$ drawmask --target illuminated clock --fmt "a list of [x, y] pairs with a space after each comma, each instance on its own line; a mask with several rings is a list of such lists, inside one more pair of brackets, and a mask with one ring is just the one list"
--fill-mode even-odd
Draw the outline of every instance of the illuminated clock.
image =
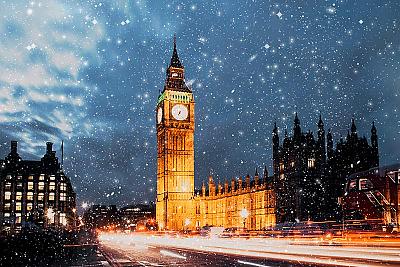
[[173, 106], [172, 110], [172, 114], [175, 119], [178, 120], [185, 120], [188, 116], [188, 110], [186, 106], [181, 104], [176, 104], [178, 105]]
[[160, 123], [161, 123], [162, 119], [163, 111], [162, 113], [162, 108], [160, 108], [162, 107], [158, 108], [157, 115], [157, 122]]

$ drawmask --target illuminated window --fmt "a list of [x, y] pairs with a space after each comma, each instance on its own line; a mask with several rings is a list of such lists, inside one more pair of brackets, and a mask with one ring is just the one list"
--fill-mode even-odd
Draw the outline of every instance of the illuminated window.
[[4, 213], [4, 217], [10, 217], [10, 213]]
[[5, 193], [5, 200], [10, 200], [11, 198], [11, 192], [7, 191]]
[[39, 182], [38, 185], [38, 190], [44, 190], [44, 182]]
[[66, 189], [66, 184], [65, 183], [61, 183], [60, 186], [60, 191], [65, 191]]
[[60, 213], [60, 223], [65, 226], [67, 225], [66, 214], [64, 213]]
[[39, 176], [39, 180], [43, 181], [44, 179], [44, 174], [43, 174]]
[[55, 197], [54, 192], [51, 192], [49, 195], [49, 201], [54, 201]]
[[22, 180], [22, 176], [18, 175], [17, 178], [17, 180]]
[[293, 160], [291, 163], [291, 167], [294, 167], [295, 163]]
[[16, 223], [19, 224], [21, 223], [22, 219], [21, 213], [17, 213], [15, 214], [16, 216]]
[[66, 201], [66, 193], [60, 193], [60, 201]]
[[33, 192], [27, 192], [27, 200], [33, 200]]
[[309, 159], [308, 160], [308, 168], [314, 168], [315, 166], [315, 159], [313, 158]]
[[6, 190], [10, 190], [11, 188], [11, 182], [6, 182], [5, 187]]
[[21, 211], [22, 207], [22, 206], [21, 202], [16, 202], [16, 211]]
[[31, 203], [27, 203], [27, 211], [31, 211], [33, 206], [33, 204]]
[[28, 178], [28, 180], [33, 180], [33, 176], [31, 174]]
[[283, 163], [280, 163], [280, 170], [283, 171], [285, 166], [284, 165]]
[[53, 175], [51, 175], [50, 178], [51, 181], [54, 181], [55, 180], [55, 176]]
[[33, 190], [34, 188], [34, 183], [32, 182], [28, 182], [28, 190]]
[[285, 176], [282, 172], [282, 174], [280, 174], [280, 178], [282, 181], [285, 177]]
[[55, 182], [51, 182], [49, 185], [49, 189], [50, 191], [54, 191], [55, 189]]
[[16, 200], [22, 200], [22, 192], [17, 192], [16, 195]]
[[44, 197], [44, 193], [39, 193], [38, 196], [38, 201], [43, 201]]
[[5, 203], [4, 206], [5, 211], [6, 210], [10, 210], [11, 206], [11, 204], [9, 203]]

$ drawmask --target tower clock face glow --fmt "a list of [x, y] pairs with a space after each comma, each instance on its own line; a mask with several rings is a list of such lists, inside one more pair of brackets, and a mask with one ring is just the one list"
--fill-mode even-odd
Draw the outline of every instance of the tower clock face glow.
[[158, 108], [157, 115], [157, 122], [160, 123], [161, 123], [163, 112], [162, 113], [162, 108], [160, 108], [162, 107]]
[[175, 119], [178, 120], [185, 120], [188, 116], [188, 111], [187, 107], [181, 104], [176, 104], [178, 105], [173, 106], [172, 110], [172, 114]]

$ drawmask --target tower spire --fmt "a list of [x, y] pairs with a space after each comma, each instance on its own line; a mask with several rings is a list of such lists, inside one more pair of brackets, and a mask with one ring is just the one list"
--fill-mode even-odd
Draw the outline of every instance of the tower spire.
[[173, 54], [171, 58], [170, 67], [181, 68], [183, 68], [183, 66], [180, 61], [177, 50], [176, 43], [176, 34], [174, 34], [173, 43]]

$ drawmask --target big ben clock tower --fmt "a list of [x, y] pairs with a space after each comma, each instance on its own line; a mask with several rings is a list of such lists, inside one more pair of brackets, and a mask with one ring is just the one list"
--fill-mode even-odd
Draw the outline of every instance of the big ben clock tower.
[[184, 68], [179, 59], [176, 47], [176, 38], [174, 35], [174, 42], [173, 53], [170, 64], [167, 70], [164, 88], [159, 96], [156, 111], [158, 156], [157, 159], [157, 185], [156, 218], [160, 228], [168, 230], [181, 230], [193, 227], [194, 209], [193, 200], [194, 192], [194, 101], [191, 89], [185, 84], [184, 73]]

